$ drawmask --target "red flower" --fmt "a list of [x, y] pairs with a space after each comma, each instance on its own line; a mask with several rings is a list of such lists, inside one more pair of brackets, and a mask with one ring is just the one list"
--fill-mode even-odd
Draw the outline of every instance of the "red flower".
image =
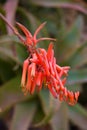
[[50, 43], [47, 51], [44, 49], [40, 48], [36, 48], [35, 44], [36, 45], [39, 42], [43, 40], [54, 40], [56, 39], [48, 38], [42, 38], [36, 39], [36, 37], [39, 32], [43, 27], [45, 24], [46, 23], [41, 24], [37, 30], [35, 32], [33, 37], [30, 32], [22, 25], [18, 23], [17, 24], [22, 30], [26, 36], [26, 40], [23, 41], [25, 45], [26, 45], [31, 54], [30, 53], [30, 58], [28, 57], [24, 62], [23, 67], [23, 71], [22, 76], [21, 85], [25, 94], [29, 91], [32, 95], [34, 93], [35, 89], [38, 91], [40, 91], [42, 89], [42, 85], [47, 86], [47, 87], [55, 98], [59, 98], [60, 101], [65, 101], [69, 103], [70, 105], [74, 105], [77, 101], [78, 100], [79, 92], [72, 93], [74, 92], [67, 90], [67, 88], [65, 86], [66, 80], [65, 76], [67, 76], [67, 74], [70, 68], [69, 66], [61, 67], [60, 66], [56, 64], [56, 58], [54, 56], [53, 44], [51, 43]]
[[21, 24], [17, 22], [16, 24], [19, 26], [26, 36], [26, 40], [24, 40], [25, 45], [29, 46], [30, 45], [34, 46], [39, 42], [45, 40], [51, 40], [56, 41], [56, 39], [50, 38], [44, 37], [46, 38], [40, 38], [38, 39], [36, 38], [38, 33], [39, 33], [41, 29], [45, 26], [46, 22], [42, 23], [37, 29], [34, 34], [34, 36], [31, 36], [33, 35], [29, 32], [30, 31], [26, 29], [28, 28], [26, 28]]

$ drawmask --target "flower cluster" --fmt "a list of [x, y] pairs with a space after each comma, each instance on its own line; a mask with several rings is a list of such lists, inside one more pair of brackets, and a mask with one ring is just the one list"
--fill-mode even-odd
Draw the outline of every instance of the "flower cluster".
[[74, 105], [77, 101], [78, 100], [79, 92], [75, 92], [75, 93], [71, 91], [67, 90], [67, 88], [65, 86], [66, 80], [65, 76], [67, 76], [67, 74], [70, 68], [69, 66], [62, 67], [56, 64], [56, 58], [54, 56], [53, 44], [51, 43], [50, 42], [47, 52], [45, 49], [41, 48], [36, 48], [36, 44], [41, 41], [44, 40], [54, 40], [55, 42], [55, 39], [49, 38], [41, 38], [37, 39], [36, 37], [39, 32], [43, 27], [45, 24], [46, 23], [41, 24], [34, 34], [34, 36], [32, 36], [30, 32], [22, 25], [18, 23], [17, 24], [22, 30], [26, 36], [26, 40], [23, 41], [30, 53], [30, 55], [24, 62], [23, 67], [23, 71], [22, 76], [21, 85], [25, 94], [29, 91], [31, 95], [32, 94], [33, 94], [35, 90], [40, 91], [42, 88], [42, 86], [46, 86], [50, 91], [55, 98], [59, 98], [60, 101], [65, 101], [69, 103], [70, 105]]

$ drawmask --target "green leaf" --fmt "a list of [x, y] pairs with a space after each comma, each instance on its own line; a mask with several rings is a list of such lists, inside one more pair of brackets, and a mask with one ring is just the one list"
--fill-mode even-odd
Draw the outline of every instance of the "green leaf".
[[35, 122], [34, 127], [38, 127], [46, 125], [49, 123], [53, 115], [54, 115], [52, 111], [51, 111], [45, 116], [44, 117], [41, 121], [38, 122], [40, 123], [36, 123]]
[[77, 84], [87, 82], [87, 69], [77, 69], [69, 71], [69, 74], [67, 82], [68, 85], [76, 84], [79, 83]]
[[[61, 103], [57, 101], [59, 100], [56, 100], [47, 88], [43, 88], [45, 89], [41, 89], [43, 90], [39, 93], [39, 97], [41, 105], [43, 109], [44, 113], [48, 115], [49, 112], [51, 111], [55, 112], [58, 108], [59, 110], [60, 104]], [[56, 107], [55, 108], [55, 106], [56, 106]]]
[[[12, 36], [4, 35], [6, 36], [2, 36], [0, 42], [0, 47], [1, 45], [0, 50], [2, 55], [5, 55], [4, 58], [5, 56], [5, 59], [13, 60], [13, 61], [18, 63], [18, 64], [22, 65], [23, 61], [27, 58], [29, 54], [28, 54], [26, 49], [22, 43], [21, 45], [17, 37], [16, 36]], [[14, 50], [10, 50], [12, 49], [11, 46], [13, 46], [14, 45], [16, 56], [14, 56], [12, 52]]]
[[66, 86], [69, 91], [77, 92], [76, 91], [82, 92], [82, 87], [81, 83], [79, 84], [80, 83], [76, 84], [68, 84], [70, 85], [67, 84]]
[[32, 96], [31, 96], [27, 95], [29, 96], [24, 96], [23, 92], [21, 91], [20, 84], [20, 80], [21, 80], [20, 76], [16, 76], [16, 77], [6, 83], [0, 87], [0, 108], [2, 112], [2, 113], [6, 110], [14, 105], [14, 104], [27, 99], [30, 98], [34, 97]]
[[25, 47], [21, 44], [15, 44], [16, 52], [16, 54], [18, 58], [20, 63], [22, 64], [25, 59], [28, 58], [29, 55]]
[[[76, 10], [81, 12], [87, 15], [87, 13], [86, 9], [85, 9], [82, 7], [80, 6], [82, 5], [78, 4], [80, 2], [76, 3], [78, 2], [74, 3], [76, 2], [72, 0], [61, 0], [63, 1], [59, 0], [46, 0], [42, 1], [44, 0], [40, 0], [34, 1], [36, 0], [31, 0], [28, 2], [25, 3], [27, 4], [31, 2], [33, 4], [37, 5], [38, 6], [50, 8], [65, 8], [66, 9], [67, 8]], [[24, 0], [22, 1], [26, 2]]]
[[9, 43], [10, 45], [15, 43], [12, 42], [18, 43], [16, 44], [20, 44], [20, 40], [16, 37], [18, 36], [12, 35], [3, 35], [1, 36], [0, 37], [0, 44], [1, 48], [3, 45], [4, 47], [8, 45]]
[[[6, 33], [6, 27], [4, 22], [0, 17], [0, 34]], [[5, 13], [5, 10], [3, 9], [1, 5], [0, 6], [0, 14], [1, 12], [4, 16]]]
[[50, 95], [48, 90], [47, 89], [43, 89], [39, 94], [39, 96], [41, 103], [43, 109], [45, 113], [48, 113], [49, 112], [50, 104]]
[[17, 104], [15, 108], [13, 117], [10, 130], [28, 130], [29, 126], [30, 127], [34, 116], [37, 108], [37, 103], [33, 100], [31, 101], [29, 101]]
[[[35, 0], [30, 0], [31, 3], [36, 5], [46, 7], [50, 7], [51, 8], [52, 7], [57, 8], [61, 6], [59, 5], [64, 2], [70, 2], [72, 0], [62, 0], [63, 1], [61, 2], [61, 0], [43, 0], [45, 1], [41, 0], [33, 1]], [[27, 1], [27, 3], [28, 3], [28, 2]]]
[[5, 82], [9, 80], [13, 77], [14, 77], [15, 74], [13, 70], [13, 66], [8, 62], [4, 61], [0, 59], [0, 78], [2, 82]]
[[[68, 130], [68, 125], [69, 121], [68, 116], [68, 111], [67, 107], [65, 103], [62, 103], [60, 107], [56, 112], [51, 120], [51, 122], [50, 123], [53, 130]], [[55, 107], [56, 107], [56, 106], [55, 105]]]
[[[82, 27], [82, 22], [83, 24], [82, 18], [80, 15], [76, 20], [72, 27], [71, 27], [69, 32], [67, 34], [67, 30], [65, 36], [62, 40], [58, 45], [56, 43], [56, 52], [57, 54], [55, 55], [59, 55], [56, 57], [58, 57], [58, 61], [62, 63], [63, 64], [75, 53], [79, 46], [78, 42], [80, 39]], [[59, 50], [59, 54], [58, 52]]]
[[76, 105], [72, 107], [68, 106], [69, 108], [69, 117], [72, 122], [80, 128], [84, 130], [87, 130], [87, 113], [86, 109], [83, 108], [80, 104], [76, 104]]
[[38, 103], [37, 110], [33, 119], [33, 122], [31, 123], [35, 124], [33, 126], [35, 127], [38, 123], [42, 121], [45, 115], [45, 114], [41, 105], [38, 99]]
[[22, 24], [28, 28], [26, 29], [29, 29], [31, 33], [34, 33], [35, 29], [36, 27], [37, 29], [37, 25], [38, 21], [36, 17], [31, 13], [27, 11], [23, 8], [22, 7], [18, 7], [17, 11], [20, 15], [21, 13], [21, 17], [22, 15], [23, 19], [26, 18], [25, 22]]
[[82, 66], [85, 64], [87, 64], [87, 53], [86, 55], [87, 51], [87, 40], [86, 42], [81, 44], [80, 46], [76, 51], [70, 58], [67, 62], [67, 64], [68, 64], [73, 67], [77, 67]]
[[4, 61], [9, 61], [10, 63], [14, 62], [13, 63], [15, 62], [20, 65], [21, 65], [20, 60], [19, 62], [18, 58], [13, 55], [11, 50], [7, 48], [1, 47], [0, 48], [0, 58], [6, 60]]
[[59, 100], [53, 99], [55, 98], [51, 95], [50, 94], [48, 90], [47, 89], [43, 89], [40, 93], [39, 95], [41, 106], [42, 104], [42, 108], [45, 114], [44, 118], [38, 123], [34, 125], [35, 127], [45, 125], [48, 123], [49, 123], [55, 112], [56, 111], [58, 110], [60, 106], [60, 102], [57, 101]]

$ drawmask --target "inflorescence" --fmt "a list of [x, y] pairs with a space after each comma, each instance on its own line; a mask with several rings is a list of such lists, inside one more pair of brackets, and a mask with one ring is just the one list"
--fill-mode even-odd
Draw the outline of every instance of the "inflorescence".
[[22, 88], [24, 92], [24, 94], [27, 94], [28, 91], [31, 94], [33, 94], [35, 90], [40, 91], [42, 88], [42, 86], [46, 86], [50, 91], [52, 95], [56, 98], [59, 98], [60, 101], [65, 101], [72, 105], [76, 104], [77, 100], [78, 100], [79, 92], [75, 92], [75, 93], [71, 91], [67, 90], [67, 88], [65, 86], [66, 81], [66, 77], [70, 68], [69, 66], [62, 67], [56, 64], [56, 58], [54, 56], [53, 44], [52, 42], [50, 43], [47, 51], [43, 48], [36, 48], [37, 43], [38, 43], [43, 40], [47, 40], [54, 41], [56, 40], [52, 38], [41, 38], [37, 39], [36, 37], [37, 35], [43, 27], [44, 27], [45, 23], [41, 24], [37, 29], [34, 34], [34, 36], [32, 36], [32, 35], [22, 24], [18, 23], [17, 24], [19, 27], [24, 33], [26, 37], [26, 39], [21, 41], [25, 44], [29, 52], [29, 57], [25, 60], [23, 64], [23, 68], [21, 84]]

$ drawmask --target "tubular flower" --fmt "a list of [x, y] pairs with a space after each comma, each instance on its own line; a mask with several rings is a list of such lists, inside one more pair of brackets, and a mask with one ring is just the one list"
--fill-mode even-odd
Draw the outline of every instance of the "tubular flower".
[[54, 56], [53, 44], [51, 43], [50, 42], [47, 52], [45, 49], [41, 48], [36, 48], [36, 44], [41, 41], [44, 40], [54, 40], [55, 42], [55, 39], [49, 38], [42, 38], [36, 39], [36, 37], [40, 30], [44, 27], [45, 23], [41, 24], [37, 30], [35, 32], [33, 37], [30, 32], [22, 25], [18, 23], [17, 24], [22, 30], [26, 36], [26, 40], [22, 41], [27, 47], [30, 52], [30, 57], [29, 57], [24, 61], [23, 68], [21, 84], [22, 87], [25, 95], [28, 91], [31, 94], [33, 94], [35, 90], [40, 91], [42, 88], [42, 86], [46, 86], [50, 91], [52, 95], [56, 98], [59, 98], [60, 101], [65, 101], [69, 103], [70, 105], [74, 105], [77, 101], [79, 96], [79, 92], [75, 92], [75, 93], [71, 91], [67, 90], [67, 88], [65, 86], [66, 81], [66, 77], [70, 68], [69, 66], [62, 67], [56, 64], [56, 58]]

